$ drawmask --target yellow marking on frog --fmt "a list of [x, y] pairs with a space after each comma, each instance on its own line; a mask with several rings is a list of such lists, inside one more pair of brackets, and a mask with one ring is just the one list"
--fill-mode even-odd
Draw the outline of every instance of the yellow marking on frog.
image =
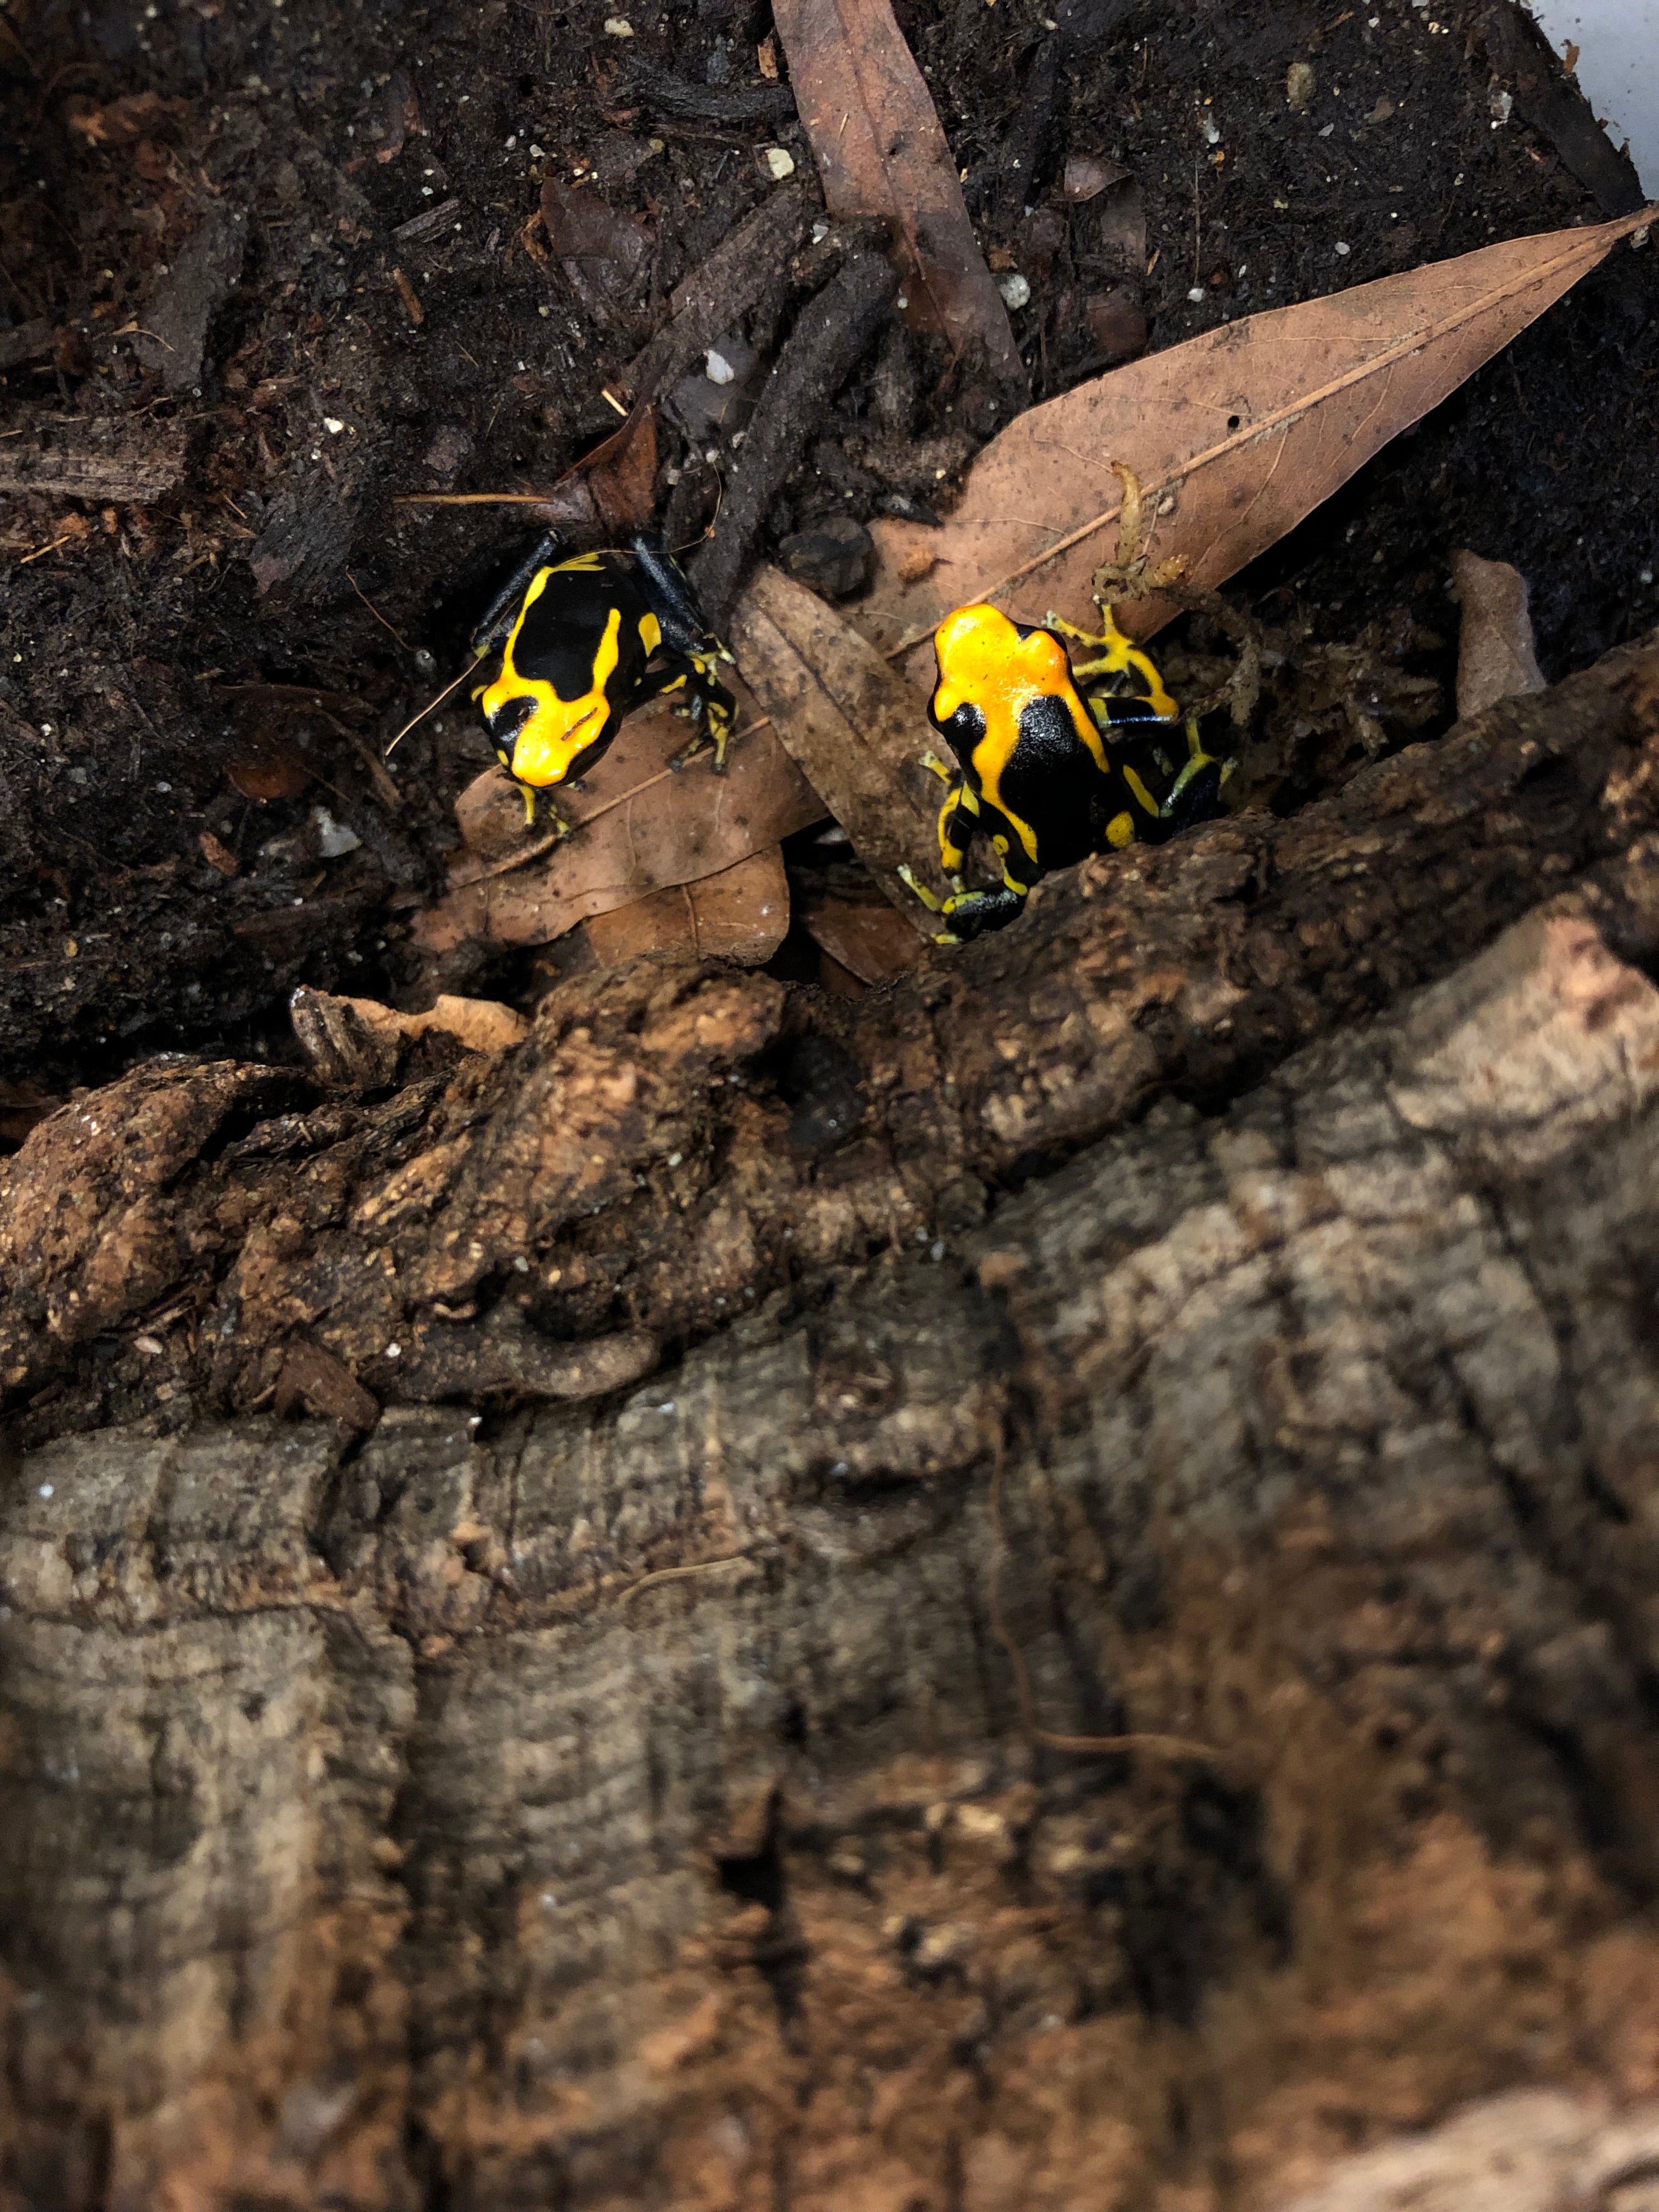
[[985, 603], [957, 608], [934, 634], [939, 676], [933, 704], [937, 720], [945, 724], [962, 704], [975, 706], [985, 718], [986, 730], [974, 746], [971, 760], [982, 796], [1015, 824], [1030, 858], [1036, 860], [1036, 835], [1015, 815], [1000, 796], [1000, 780], [1019, 743], [1021, 713], [1040, 696], [1057, 696], [1065, 701], [1080, 742], [1086, 747], [1103, 775], [1110, 772], [1098, 733], [1076, 691], [1066, 651], [1056, 638], [1040, 629], [1022, 638], [1016, 624], [999, 610]]
[[[562, 781], [578, 756], [597, 739], [611, 708], [605, 690], [618, 663], [622, 611], [612, 606], [592, 665], [592, 689], [575, 701], [562, 700], [549, 680], [522, 676], [514, 664], [514, 649], [526, 615], [544, 588], [552, 569], [544, 569], [532, 580], [503, 650], [500, 674], [483, 694], [482, 704], [487, 719], [513, 701], [528, 696], [536, 702], [530, 716], [515, 735], [510, 771], [520, 784], [546, 788]], [[562, 570], [597, 564], [596, 556], [583, 556], [558, 565]]]
[[1118, 629], [1109, 605], [1100, 603], [1103, 632], [1094, 635], [1051, 613], [1047, 617], [1048, 625], [1063, 636], [1085, 646], [1104, 648], [1098, 659], [1079, 664], [1074, 672], [1079, 679], [1134, 672], [1145, 680], [1147, 689], [1144, 697], [1158, 716], [1174, 720], [1180, 711], [1151, 657], [1138, 647]]
[[1122, 848], [1134, 842], [1136, 835], [1135, 826], [1132, 817], [1127, 810], [1115, 816], [1107, 824], [1105, 833], [1108, 842], [1115, 848]]
[[[590, 551], [568, 557], [555, 565], [550, 570], [543, 571], [538, 583], [549, 573], [594, 573], [602, 571], [605, 564], [599, 551]], [[537, 586], [532, 585], [532, 593]]]
[[659, 621], [654, 613], [648, 611], [639, 619], [638, 628], [641, 641], [647, 658], [660, 647], [662, 635]]
[[1135, 800], [1149, 816], [1155, 819], [1159, 817], [1161, 811], [1158, 802], [1153, 799], [1146, 786], [1133, 769], [1126, 766], [1121, 770], [1124, 780]]

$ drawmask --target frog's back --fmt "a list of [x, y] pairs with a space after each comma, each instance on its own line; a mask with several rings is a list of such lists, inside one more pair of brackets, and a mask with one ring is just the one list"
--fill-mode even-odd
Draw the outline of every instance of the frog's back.
[[630, 562], [625, 554], [609, 550], [578, 556], [538, 572], [527, 590], [511, 647], [512, 665], [523, 678], [550, 684], [561, 700], [581, 699], [594, 689], [599, 663], [612, 657], [601, 650], [614, 619], [619, 635], [612, 642], [618, 657], [635, 658], [629, 648], [637, 634], [635, 603], [638, 596]]
[[1043, 870], [1072, 866], [1098, 849], [1105, 821], [1121, 806], [1114, 780], [1103, 775], [1095, 758], [1079, 737], [1070, 696], [1054, 691], [1028, 701], [1019, 713], [1018, 743], [1000, 774], [999, 797], [1001, 808], [1017, 821], [1029, 824], [1036, 838], [1036, 861]]

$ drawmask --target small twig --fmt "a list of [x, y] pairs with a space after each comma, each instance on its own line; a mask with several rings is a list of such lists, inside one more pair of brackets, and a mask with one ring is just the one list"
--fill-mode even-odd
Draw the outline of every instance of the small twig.
[[75, 539], [79, 533], [68, 531], [33, 552], [20, 558], [17, 566], [29, 565]]
[[356, 593], [374, 617], [388, 632], [405, 652], [412, 653], [413, 650], [389, 621], [373, 604], [357, 584], [354, 576], [347, 570], [348, 580]]
[[382, 758], [389, 758], [391, 752], [416, 726], [456, 690], [476, 669], [483, 656], [479, 655], [438, 694], [418, 711], [399, 731], [387, 746]]
[[626, 1605], [637, 1595], [653, 1585], [690, 1578], [748, 1561], [753, 1555], [748, 1552], [739, 1552], [712, 1559], [653, 1571], [625, 1587], [617, 1595], [616, 1601], [618, 1607]]
[[547, 505], [548, 495], [544, 493], [477, 493], [465, 495], [447, 494], [396, 495], [393, 504], [520, 504], [541, 507]]
[[999, 1426], [994, 1446], [989, 1503], [994, 1542], [988, 1598], [990, 1626], [1010, 1662], [1023, 1729], [1030, 1741], [1051, 1750], [1084, 1755], [1103, 1755], [1141, 1750], [1174, 1759], [1197, 1759], [1211, 1764], [1223, 1763], [1224, 1755], [1212, 1747], [1188, 1739], [1158, 1732], [1133, 1731], [1109, 1735], [1068, 1735], [1048, 1730], [1038, 1723], [1027, 1660], [1007, 1626], [1001, 1602], [1000, 1577], [1006, 1550], [1001, 1507], [1006, 1446]]

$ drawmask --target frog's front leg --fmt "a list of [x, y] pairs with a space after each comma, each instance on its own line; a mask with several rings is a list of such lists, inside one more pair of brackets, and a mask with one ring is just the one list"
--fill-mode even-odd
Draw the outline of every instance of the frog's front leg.
[[472, 633], [469, 644], [476, 658], [481, 659], [495, 647], [502, 643], [512, 628], [530, 586], [541, 568], [552, 566], [557, 559], [561, 544], [556, 532], [550, 529], [544, 532], [517, 564], [498, 590]]
[[[574, 826], [558, 811], [544, 792], [540, 794], [544, 802], [538, 824], [556, 841], [561, 841], [574, 834]], [[526, 830], [538, 826], [538, 788], [526, 784], [518, 783], [518, 787], [525, 802]]]

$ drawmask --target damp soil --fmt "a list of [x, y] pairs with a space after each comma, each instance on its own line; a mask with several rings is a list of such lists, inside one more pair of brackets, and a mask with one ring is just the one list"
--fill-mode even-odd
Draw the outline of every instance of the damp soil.
[[[458, 667], [459, 637], [513, 541], [501, 508], [400, 504], [412, 495], [543, 489], [616, 423], [604, 392], [662, 322], [672, 289], [777, 186], [765, 149], [812, 169], [805, 137], [766, 70], [769, 11], [748, 0], [571, 5], [447, 0], [429, 7], [200, 0], [165, 9], [21, 0], [0, 18], [0, 449], [48, 457], [32, 489], [0, 502], [0, 1139], [13, 1144], [52, 1103], [158, 1051], [284, 1054], [289, 992], [301, 982], [414, 1003], [428, 987], [408, 934], [458, 842], [452, 800], [489, 754], [466, 708], [441, 708], [382, 764], [389, 740]], [[1507, 4], [1126, 5], [1120, 0], [963, 0], [902, 8], [992, 266], [1030, 283], [1014, 323], [1036, 399], [1098, 372], [1137, 313], [1157, 349], [1233, 318], [1526, 233], [1598, 218], [1633, 187], [1626, 164], [1584, 154], [1582, 105], [1559, 73], [1526, 76]], [[1294, 667], [1333, 650], [1373, 666], [1381, 719], [1242, 781], [1253, 802], [1287, 810], [1328, 787], [1370, 750], [1449, 724], [1454, 546], [1515, 562], [1529, 580], [1545, 672], [1562, 676], [1659, 617], [1659, 248], [1623, 248], [1430, 419], [1382, 454], [1235, 586]], [[1007, 416], [1007, 398], [892, 333], [872, 346], [768, 518], [762, 544], [915, 495], [905, 444], [965, 454]], [[545, 179], [586, 181], [641, 227], [644, 260], [617, 288], [549, 256], [528, 229]], [[1064, 198], [1065, 161], [1085, 154], [1127, 166], [1146, 213], [1145, 275], [1103, 254], [1090, 206]], [[730, 457], [730, 430], [664, 428], [659, 493], [696, 527]], [[547, 961], [524, 957], [447, 982], [528, 1000]], [[733, 332], [764, 368], [805, 295]], [[1169, 647], [1202, 663], [1201, 631]]]

